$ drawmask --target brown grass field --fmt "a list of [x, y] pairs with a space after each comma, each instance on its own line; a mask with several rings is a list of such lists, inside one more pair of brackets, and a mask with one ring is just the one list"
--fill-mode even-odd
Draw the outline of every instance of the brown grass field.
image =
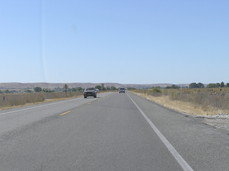
[[184, 113], [198, 115], [206, 115], [225, 114], [229, 114], [229, 88], [212, 88], [190, 89], [164, 89], [152, 88], [154, 89], [144, 90], [137, 90], [133, 91], [133, 92], [159, 104], [168, 108]]
[[62, 92], [51, 92], [47, 93], [41, 92], [39, 93], [27, 93], [9, 94], [0, 94], [0, 109], [5, 109], [20, 106], [28, 104], [31, 104], [45, 102], [58, 100], [62, 100], [68, 98], [74, 97], [82, 95], [82, 92], [66, 92], [68, 93]]

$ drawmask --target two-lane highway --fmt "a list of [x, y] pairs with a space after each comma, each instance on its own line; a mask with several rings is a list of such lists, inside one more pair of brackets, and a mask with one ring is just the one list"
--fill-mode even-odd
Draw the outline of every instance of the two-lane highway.
[[43, 104], [0, 112], [0, 170], [7, 171], [63, 171], [67, 170], [74, 171], [140, 171], [193, 170], [228, 170], [229, 166], [229, 140], [227, 135], [220, 131], [212, 128], [203, 124], [198, 120], [180, 114], [166, 109], [144, 99], [130, 93], [123, 94], [113, 93], [101, 94], [97, 99], [92, 98], [88, 99], [79, 98], [58, 102]]

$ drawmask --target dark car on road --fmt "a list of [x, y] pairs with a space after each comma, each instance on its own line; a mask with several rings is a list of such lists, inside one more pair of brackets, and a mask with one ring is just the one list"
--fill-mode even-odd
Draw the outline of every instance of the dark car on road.
[[119, 93], [125, 93], [125, 88], [119, 88]]
[[84, 98], [87, 98], [89, 96], [93, 96], [95, 99], [97, 96], [97, 92], [95, 88], [86, 88], [84, 91]]

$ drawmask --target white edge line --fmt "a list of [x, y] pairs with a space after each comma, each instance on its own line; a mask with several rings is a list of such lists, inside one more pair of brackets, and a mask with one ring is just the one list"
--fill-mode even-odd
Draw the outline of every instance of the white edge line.
[[146, 115], [141, 109], [134, 101], [129, 95], [128, 93], [127, 95], [137, 108], [149, 124], [151, 127], [155, 132], [163, 143], [167, 148], [169, 151], [173, 156], [182, 168], [185, 171], [193, 171], [193, 169], [191, 167], [182, 157], [171, 144], [165, 137], [158, 129], [153, 123]]
[[36, 108], [40, 108], [41, 107], [53, 105], [61, 103], [63, 103], [76, 100], [81, 99], [79, 98], [73, 98], [75, 99], [61, 101], [47, 104], [41, 104], [41, 105], [28, 108], [21, 109], [17, 110], [10, 111], [8, 112], [0, 113], [0, 116], [6, 115], [6, 114], [18, 112], [32, 109]]

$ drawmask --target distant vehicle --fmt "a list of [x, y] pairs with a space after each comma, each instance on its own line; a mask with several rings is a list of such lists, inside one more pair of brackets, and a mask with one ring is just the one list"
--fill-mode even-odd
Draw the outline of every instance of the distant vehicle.
[[89, 96], [93, 96], [95, 99], [97, 96], [97, 92], [95, 88], [86, 88], [84, 91], [84, 98], [87, 98]]
[[125, 93], [125, 88], [119, 88], [119, 93]]

